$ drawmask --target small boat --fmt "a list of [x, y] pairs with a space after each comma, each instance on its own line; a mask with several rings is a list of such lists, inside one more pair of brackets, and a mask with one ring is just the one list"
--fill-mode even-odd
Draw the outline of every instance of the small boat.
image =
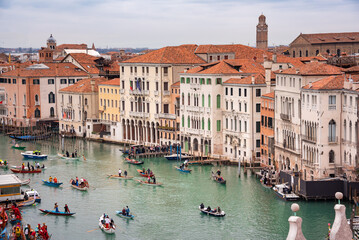
[[25, 146], [14, 146], [16, 145], [12, 146], [11, 148], [21, 150], [23, 150], [27, 147]]
[[[6, 227], [8, 221], [8, 217], [7, 213], [4, 208], [0, 206], [0, 229], [2, 229]], [[0, 238], [1, 240], [1, 235]]]
[[291, 187], [288, 187], [284, 182], [283, 184], [279, 184], [274, 186], [273, 189], [278, 197], [283, 200], [290, 201], [294, 201], [299, 200], [300, 197], [292, 192], [291, 189]]
[[131, 214], [129, 216], [125, 215], [122, 214], [122, 211], [116, 211], [117, 215], [118, 215], [122, 218], [129, 219], [134, 219], [135, 216]]
[[125, 161], [131, 164], [138, 165], [140, 165], [144, 163], [143, 161], [138, 161], [134, 159], [126, 158], [125, 157]]
[[211, 211], [207, 211], [207, 208], [201, 208], [199, 205], [199, 210], [203, 213], [207, 215], [218, 217], [224, 217], [226, 215], [224, 211], [219, 212], [210, 210]]
[[212, 179], [217, 182], [222, 184], [226, 184], [226, 181], [223, 177], [219, 176], [221, 177], [216, 176], [212, 171]]
[[187, 168], [183, 168], [183, 169], [179, 167], [176, 166], [175, 168], [179, 171], [187, 173], [191, 173], [192, 170]]
[[135, 180], [138, 182], [142, 184], [154, 186], [161, 186], [164, 184], [162, 183], [150, 183], [146, 181], [139, 180]]
[[0, 229], [4, 229], [0, 232], [0, 240], [3, 240], [8, 239], [7, 229], [5, 226], [4, 228], [0, 228]]
[[182, 160], [187, 160], [191, 158], [191, 156], [183, 154], [173, 154], [164, 156], [167, 160], [175, 160], [173, 161], [179, 160], [184, 161]]
[[113, 234], [115, 233], [116, 225], [114, 225], [106, 227], [106, 226], [107, 225], [102, 223], [103, 217], [102, 215], [99, 220], [99, 228], [104, 232], [108, 234]]
[[9, 135], [9, 137], [15, 139], [19, 140], [26, 141], [41, 140], [49, 138], [52, 135], [50, 134], [46, 134], [48, 135], [42, 134], [40, 135], [35, 136], [31, 135], [18, 136], [16, 135]]
[[75, 158], [71, 157], [68, 157], [64, 154], [58, 153], [57, 155], [63, 159], [70, 160], [78, 160], [82, 157], [81, 156], [73, 157]]
[[19, 223], [21, 224], [22, 216], [20, 216], [20, 219], [16, 218], [15, 214], [12, 212], [11, 214], [10, 212], [9, 220], [10, 218], [10, 223], [13, 225]]
[[15, 173], [41, 173], [42, 170], [40, 169], [34, 169], [33, 171], [31, 170], [23, 170], [20, 168], [21, 169], [17, 168], [11, 168], [10, 170]]
[[42, 181], [44, 184], [45, 185], [53, 187], [58, 187], [64, 183], [60, 183], [58, 182], [59, 183], [51, 182], [50, 182], [46, 180], [42, 180]]
[[144, 172], [140, 169], [137, 169], [138, 173], [143, 177], [151, 177], [155, 175], [153, 174], [147, 175], [149, 174], [143, 173]]
[[39, 209], [41, 212], [52, 215], [56, 215], [67, 216], [71, 216], [75, 214], [75, 212], [70, 213], [68, 212], [55, 212], [57, 211], [49, 210]]
[[135, 178], [132, 176], [128, 176], [124, 177], [126, 176], [121, 176], [121, 177], [118, 175], [114, 175], [108, 174], [107, 176], [110, 178], [125, 179], [125, 180], [127, 179], [131, 179]]
[[260, 181], [262, 186], [265, 188], [270, 189], [274, 186], [270, 184], [264, 184], [264, 181], [261, 179]]
[[30, 198], [34, 198], [35, 200], [35, 202], [39, 203], [41, 202], [41, 198], [40, 194], [35, 190], [33, 189], [29, 189], [25, 191], [25, 192], [29, 198], [30, 200]]
[[18, 207], [22, 207], [31, 206], [35, 204], [35, 199], [33, 198], [29, 198], [28, 200], [24, 200], [24, 201], [18, 203]]
[[21, 185], [29, 185], [31, 180], [32, 179], [25, 179], [27, 180], [22, 180]]
[[89, 189], [89, 185], [87, 181], [85, 179], [83, 183], [78, 185], [78, 187], [76, 184], [72, 184], [76, 181], [72, 179], [70, 181], [71, 186], [76, 189], [82, 191], [87, 191]]
[[120, 148], [120, 150], [123, 154], [124, 155], [128, 155], [129, 154], [129, 150], [121, 150]]
[[24, 158], [31, 159], [37, 159], [35, 160], [46, 159], [47, 157], [47, 155], [43, 154], [42, 155], [40, 151], [28, 151], [24, 152], [21, 152], [21, 154]]

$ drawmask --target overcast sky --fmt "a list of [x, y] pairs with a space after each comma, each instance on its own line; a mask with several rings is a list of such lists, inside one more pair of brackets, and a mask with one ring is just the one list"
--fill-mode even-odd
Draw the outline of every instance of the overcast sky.
[[336, 32], [352, 32], [359, 31], [359, 0], [0, 0], [0, 47], [40, 47], [46, 45], [46, 40], [52, 32], [58, 44], [67, 43], [86, 43], [90, 46], [94, 42], [96, 47], [140, 47], [159, 48], [165, 46], [193, 43], [198, 44], [223, 44], [238, 43], [255, 46], [255, 31], [259, 16], [262, 12], [266, 16], [269, 27], [269, 45], [289, 44], [299, 33]]

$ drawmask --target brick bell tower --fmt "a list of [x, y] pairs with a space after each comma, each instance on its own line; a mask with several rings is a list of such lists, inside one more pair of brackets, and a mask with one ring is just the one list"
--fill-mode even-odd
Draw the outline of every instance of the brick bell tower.
[[264, 50], [267, 50], [268, 46], [268, 26], [266, 23], [266, 18], [263, 14], [259, 16], [259, 22], [256, 28], [257, 29], [256, 34], [256, 48]]

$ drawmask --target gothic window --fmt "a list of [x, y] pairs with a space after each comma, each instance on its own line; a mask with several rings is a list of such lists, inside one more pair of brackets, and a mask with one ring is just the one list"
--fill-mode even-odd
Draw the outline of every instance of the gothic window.
[[54, 117], [55, 116], [54, 112], [54, 108], [52, 106], [50, 109], [50, 117]]
[[336, 138], [336, 124], [334, 120], [332, 119], [329, 123], [329, 127], [328, 131], [329, 129], [328, 141], [331, 142], [335, 142]]
[[332, 149], [329, 153], [329, 163], [334, 163], [335, 159], [334, 151]]
[[50, 103], [55, 103], [55, 94], [52, 92], [50, 92], [48, 96], [49, 102]]
[[40, 110], [37, 108], [36, 107], [35, 114], [35, 118], [40, 118]]

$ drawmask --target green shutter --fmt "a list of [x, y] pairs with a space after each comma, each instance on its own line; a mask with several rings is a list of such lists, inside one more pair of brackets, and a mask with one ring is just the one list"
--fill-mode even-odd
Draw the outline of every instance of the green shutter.
[[222, 79], [221, 78], [217, 78], [216, 80], [216, 84], [222, 84]]
[[206, 106], [205, 105], [205, 98], [203, 93], [202, 95], [202, 107]]
[[189, 115], [187, 121], [188, 119], [188, 128], [190, 128], [190, 118]]
[[208, 120], [208, 129], [210, 132], [211, 128], [211, 122], [209, 118]]
[[190, 83], [190, 78], [186, 78], [186, 83]]
[[221, 120], [217, 120], [217, 131], [221, 131]]
[[207, 85], [211, 85], [211, 78], [207, 78]]
[[211, 95], [208, 95], [208, 106], [210, 109], [211, 105]]
[[202, 130], [204, 130], [204, 118], [202, 118]]
[[181, 83], [185, 83], [185, 78], [183, 77], [181, 77]]
[[217, 109], [220, 109], [221, 107], [221, 99], [219, 93], [217, 96]]
[[184, 121], [184, 115], [182, 115], [182, 126], [183, 128], [185, 124]]

